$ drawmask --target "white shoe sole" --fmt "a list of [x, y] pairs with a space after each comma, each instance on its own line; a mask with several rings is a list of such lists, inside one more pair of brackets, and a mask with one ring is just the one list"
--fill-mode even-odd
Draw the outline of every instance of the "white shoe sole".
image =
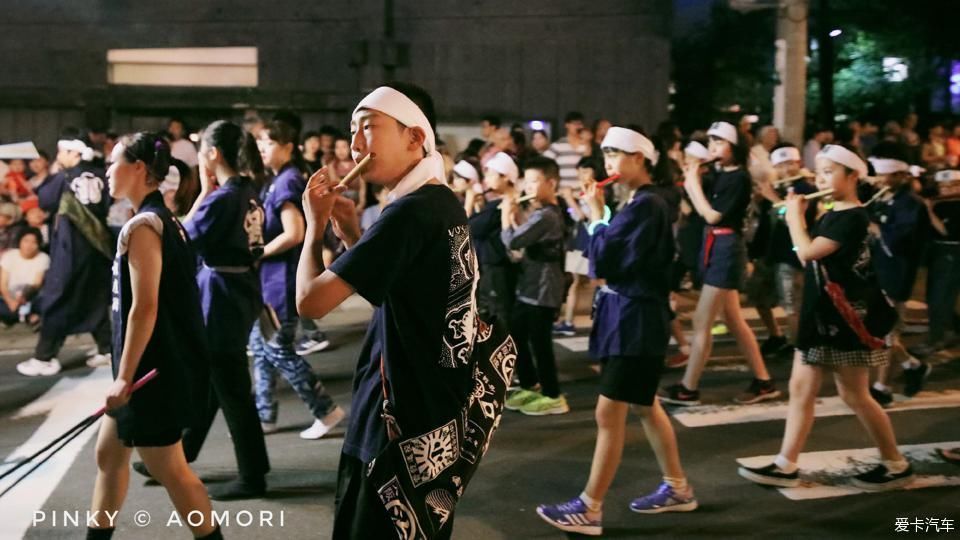
[[630, 510], [635, 513], [642, 514], [657, 514], [671, 512], [689, 512], [698, 509], [698, 502], [694, 500], [687, 503], [673, 505], [647, 510], [638, 510], [631, 507]]
[[800, 482], [799, 478], [795, 479], [782, 479], [769, 477], [757, 474], [742, 467], [738, 468], [738, 474], [742, 477], [755, 483], [762, 485], [776, 487], [783, 487], [787, 488], [800, 486]]
[[855, 478], [851, 478], [850, 481], [851, 485], [861, 490], [873, 492], [878, 492], [894, 490], [902, 488], [910, 484], [914, 480], [914, 476], [912, 474], [911, 476], [880, 484], [867, 483]]
[[687, 407], [698, 406], [702, 405], [700, 400], [689, 401], [677, 400], [668, 397], [658, 396], [658, 399], [663, 403], [676, 406]]
[[330, 344], [330, 340], [326, 340], [314, 346], [303, 350], [298, 350], [297, 353], [298, 355], [303, 356], [323, 351], [329, 348]]
[[590, 536], [601, 536], [603, 532], [602, 526], [576, 525], [562, 525], [557, 523], [546, 516], [538, 508], [537, 513], [544, 521], [556, 528], [565, 532], [575, 533]]
[[782, 396], [782, 393], [778, 390], [774, 390], [776, 391], [770, 393], [757, 396], [748, 400], [740, 400], [735, 398], [734, 402], [741, 405], [747, 405], [759, 403], [766, 401], [776, 400]]
[[557, 415], [566, 414], [570, 412], [569, 406], [567, 406], [562, 408], [558, 408], [541, 411], [526, 411], [521, 409], [518, 411], [525, 415], [530, 416], [540, 416]]

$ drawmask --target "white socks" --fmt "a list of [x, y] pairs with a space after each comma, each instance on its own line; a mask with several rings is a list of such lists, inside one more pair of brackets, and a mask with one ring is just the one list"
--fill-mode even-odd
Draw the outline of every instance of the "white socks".
[[664, 482], [668, 484], [675, 492], [684, 492], [689, 488], [688, 483], [686, 478], [684, 477], [677, 478], [673, 477], [663, 476]]
[[590, 497], [584, 492], [580, 494], [580, 499], [584, 502], [588, 509], [592, 513], [600, 513], [602, 509], [603, 500], [595, 500]]
[[873, 384], [873, 388], [878, 391], [886, 393], [892, 393], [892, 388], [889, 386], [879, 383], [881, 382], [876, 382]]
[[901, 458], [900, 460], [894, 461], [882, 460], [882, 463], [887, 469], [891, 474], [899, 474], [905, 471], [909, 466], [909, 462], [905, 459]]
[[782, 471], [788, 474], [792, 474], [798, 470], [798, 465], [791, 461], [781, 455], [777, 455], [774, 460], [774, 464]]

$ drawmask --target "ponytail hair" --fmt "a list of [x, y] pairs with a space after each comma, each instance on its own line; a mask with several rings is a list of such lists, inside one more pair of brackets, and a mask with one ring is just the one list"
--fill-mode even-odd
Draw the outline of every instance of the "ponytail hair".
[[255, 180], [262, 179], [264, 172], [264, 166], [254, 137], [236, 124], [225, 120], [217, 120], [206, 127], [202, 132], [201, 139], [208, 147], [217, 148], [223, 157], [224, 161], [236, 174], [249, 176]]
[[147, 184], [159, 185], [167, 176], [171, 162], [171, 154], [169, 144], [159, 133], [151, 132], [138, 132], [123, 137], [120, 141], [124, 149], [123, 158], [132, 163], [140, 161], [145, 164], [147, 171]]

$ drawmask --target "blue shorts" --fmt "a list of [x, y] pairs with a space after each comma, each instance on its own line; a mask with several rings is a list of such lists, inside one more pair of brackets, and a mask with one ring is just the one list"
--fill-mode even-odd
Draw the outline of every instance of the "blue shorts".
[[743, 288], [745, 275], [747, 250], [742, 236], [738, 234], [732, 234], [716, 235], [705, 265], [705, 252], [707, 248], [706, 236], [709, 232], [705, 229], [703, 242], [698, 259], [703, 284], [730, 290], [739, 290]]

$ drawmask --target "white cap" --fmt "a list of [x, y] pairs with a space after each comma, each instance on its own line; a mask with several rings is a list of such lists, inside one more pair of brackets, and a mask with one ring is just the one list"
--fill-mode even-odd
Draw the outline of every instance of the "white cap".
[[868, 170], [866, 163], [855, 153], [839, 145], [831, 144], [823, 147], [823, 149], [818, 153], [817, 157], [823, 157], [829, 160], [847, 167], [858, 172], [860, 177], [863, 178], [867, 176]]
[[770, 158], [772, 165], [776, 166], [778, 164], [790, 161], [801, 161], [801, 156], [799, 150], [795, 147], [782, 147], [776, 149], [771, 152]]
[[660, 157], [652, 142], [648, 138], [633, 130], [621, 127], [614, 127], [609, 128], [601, 144], [601, 148], [610, 148], [633, 154], [639, 152], [643, 154], [651, 163], [655, 165]]
[[516, 183], [519, 178], [519, 170], [513, 159], [507, 154], [503, 152], [499, 152], [486, 162], [486, 168], [493, 170], [507, 177], [511, 182]]
[[876, 174], [885, 175], [909, 171], [910, 167], [906, 162], [897, 159], [879, 158], [872, 157], [867, 160], [872, 164]]
[[720, 121], [712, 124], [707, 132], [708, 136], [714, 136], [726, 140], [735, 145], [738, 144], [738, 135], [737, 130], [731, 123]]
[[479, 174], [474, 166], [465, 160], [461, 160], [453, 167], [453, 172], [457, 175], [468, 180], [475, 181], [479, 181]]
[[181, 180], [181, 176], [179, 170], [176, 166], [172, 165], [169, 168], [168, 173], [164, 180], [160, 183], [159, 189], [161, 193], [166, 193], [170, 191], [176, 191], [179, 187]]
[[701, 161], [706, 161], [711, 159], [711, 155], [707, 147], [696, 141], [692, 141], [684, 148], [684, 153]]

